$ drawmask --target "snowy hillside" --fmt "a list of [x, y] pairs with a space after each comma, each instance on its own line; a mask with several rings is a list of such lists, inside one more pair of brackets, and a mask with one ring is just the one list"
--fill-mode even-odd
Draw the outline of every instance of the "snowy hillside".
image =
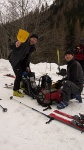
[[[84, 133], [83, 133], [58, 121], [54, 120], [47, 124], [46, 123], [49, 119], [49, 118], [36, 111], [35, 110], [37, 110], [48, 115], [57, 109], [55, 105], [51, 106], [52, 108], [51, 110], [43, 111], [43, 107], [39, 105], [38, 104], [36, 100], [26, 95], [25, 96], [24, 98], [20, 98], [14, 97], [14, 99], [10, 100], [10, 95], [11, 97], [13, 92], [11, 88], [10, 89], [4, 88], [5, 83], [9, 84], [14, 82], [14, 79], [9, 77], [3, 76], [6, 74], [14, 74], [11, 66], [8, 60], [0, 59], [0, 103], [3, 107], [8, 109], [7, 112], [3, 112], [1, 106], [0, 109], [0, 150], [27, 150], [25, 149], [32, 150], [71, 150], [75, 149], [78, 150], [82, 150], [84, 149], [84, 145], [83, 141], [84, 137]], [[63, 78], [60, 76], [56, 75], [56, 72], [58, 72], [57, 67], [58, 67], [55, 63], [51, 64], [44, 62], [46, 63], [32, 64], [31, 65], [31, 70], [36, 73], [36, 77], [40, 77], [40, 76], [45, 74], [46, 72], [51, 77], [53, 81], [58, 81], [56, 80]], [[62, 110], [60, 111], [73, 115], [77, 115], [80, 113], [78, 112], [84, 113], [84, 100], [83, 98], [83, 103], [78, 103], [78, 101], [74, 99], [69, 101], [69, 106]], [[61, 66], [61, 68], [66, 68], [66, 66]], [[29, 105], [27, 106], [29, 107], [25, 106], [25, 105]], [[84, 89], [83, 92], [81, 93], [84, 93]], [[22, 103], [26, 104], [24, 105]], [[32, 108], [36, 109], [34, 110]]]

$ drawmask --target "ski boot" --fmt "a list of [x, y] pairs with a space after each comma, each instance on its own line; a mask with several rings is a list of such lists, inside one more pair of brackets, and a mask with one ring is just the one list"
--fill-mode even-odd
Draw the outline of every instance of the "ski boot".
[[20, 91], [13, 91], [13, 96], [22, 97], [24, 97], [24, 93], [23, 95]]

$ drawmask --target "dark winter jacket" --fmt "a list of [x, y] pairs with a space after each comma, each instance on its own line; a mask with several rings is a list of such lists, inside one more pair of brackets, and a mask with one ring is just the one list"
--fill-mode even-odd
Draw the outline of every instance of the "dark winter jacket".
[[12, 66], [13, 67], [14, 67], [19, 63], [25, 62], [26, 63], [26, 67], [29, 67], [31, 55], [34, 50], [35, 50], [35, 46], [34, 45], [30, 45], [29, 41], [25, 41], [27, 42], [21, 44], [18, 48], [16, 48], [15, 43], [14, 43], [10, 45], [10, 49], [14, 50], [10, 53], [9, 58], [9, 60]]
[[72, 59], [72, 60], [68, 62], [67, 69], [67, 80], [71, 81], [77, 85], [79, 86], [83, 85], [84, 79], [83, 75], [83, 71], [80, 64], [79, 65], [79, 61], [78, 63], [75, 59]]
[[84, 61], [84, 45], [79, 44], [75, 50], [74, 48], [74, 56], [76, 60], [80, 60]]
[[58, 89], [62, 86], [64, 81], [68, 80], [74, 83], [82, 90], [83, 88], [83, 84], [84, 80], [83, 71], [79, 62], [74, 59], [70, 60], [72, 61], [67, 62], [67, 73], [66, 77], [60, 80], [59, 79], [57, 83], [56, 81], [56, 88]]

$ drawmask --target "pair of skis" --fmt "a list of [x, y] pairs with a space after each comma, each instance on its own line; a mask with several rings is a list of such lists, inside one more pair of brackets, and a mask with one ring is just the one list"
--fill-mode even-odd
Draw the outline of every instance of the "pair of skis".
[[[79, 114], [79, 116], [77, 115], [73, 116], [58, 110], [55, 110], [53, 114], [52, 112], [49, 116], [55, 119], [56, 120], [57, 120], [63, 123], [72, 127], [81, 131], [82, 132], [84, 132], [84, 115], [83, 114]], [[70, 119], [70, 120], [69, 121], [69, 119]]]
[[[51, 119], [46, 123], [50, 122], [50, 121], [55, 119], [56, 120], [57, 120], [70, 126], [81, 131], [82, 133], [84, 130], [84, 114], [80, 114], [79, 112], [79, 115], [75, 115], [73, 116], [58, 110], [54, 110], [54, 113], [52, 113], [49, 115], [51, 118], [55, 118], [53, 119]], [[44, 111], [48, 109], [51, 109], [51, 107], [49, 106], [44, 109], [42, 110]]]

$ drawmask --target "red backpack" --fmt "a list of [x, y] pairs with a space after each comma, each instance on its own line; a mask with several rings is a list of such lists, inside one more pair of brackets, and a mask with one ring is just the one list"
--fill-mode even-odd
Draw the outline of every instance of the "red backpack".
[[62, 95], [60, 91], [60, 90], [53, 89], [53, 92], [51, 89], [51, 91], [43, 89], [39, 92], [39, 93], [37, 97], [37, 102], [44, 107], [51, 105], [53, 101], [57, 102], [57, 103], [61, 101], [62, 99]]

